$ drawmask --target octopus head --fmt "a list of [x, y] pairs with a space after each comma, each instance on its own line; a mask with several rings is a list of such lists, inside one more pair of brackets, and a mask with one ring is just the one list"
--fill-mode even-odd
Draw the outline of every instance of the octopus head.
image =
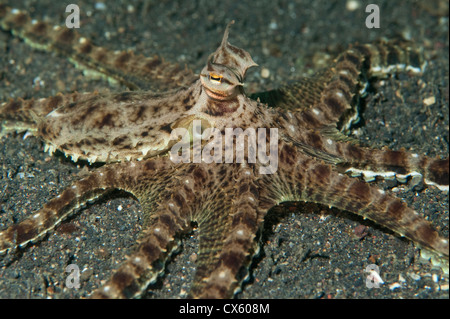
[[235, 22], [231, 21], [227, 26], [220, 47], [209, 57], [208, 62], [201, 72], [200, 77], [202, 85], [209, 97], [216, 100], [222, 100], [222, 101], [230, 99], [242, 92], [243, 82], [247, 69], [253, 66], [257, 66], [247, 51], [228, 44], [229, 27]]

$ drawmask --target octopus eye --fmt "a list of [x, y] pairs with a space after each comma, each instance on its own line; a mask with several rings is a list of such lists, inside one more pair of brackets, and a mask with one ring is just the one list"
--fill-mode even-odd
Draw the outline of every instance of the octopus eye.
[[209, 73], [209, 80], [212, 82], [219, 84], [222, 82], [223, 77], [222, 75], [218, 75], [213, 73]]

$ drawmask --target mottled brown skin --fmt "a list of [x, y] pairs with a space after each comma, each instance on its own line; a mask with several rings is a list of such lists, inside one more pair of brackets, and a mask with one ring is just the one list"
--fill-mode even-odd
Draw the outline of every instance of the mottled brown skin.
[[137, 56], [130, 52], [112, 52], [92, 44], [89, 40], [82, 37], [73, 29], [62, 27], [55, 28], [51, 25], [41, 21], [33, 24], [31, 19], [24, 11], [16, 14], [11, 14], [11, 9], [0, 3], [0, 16], [2, 29], [11, 31], [34, 47], [45, 50], [54, 51], [68, 57], [78, 66], [98, 72], [110, 78], [118, 81], [133, 89], [150, 89], [155, 92], [162, 91], [182, 86], [190, 86], [197, 78], [190, 69], [164, 61], [158, 56], [151, 57]]
[[[428, 222], [399, 199], [359, 179], [344, 174], [361, 175], [368, 181], [374, 176], [396, 178], [400, 181], [419, 176], [428, 184], [448, 189], [448, 159], [433, 159], [401, 151], [377, 150], [361, 147], [343, 135], [357, 117], [357, 103], [366, 82], [372, 76], [407, 68], [416, 72], [421, 66], [417, 54], [404, 44], [378, 43], [374, 45], [357, 45], [340, 55], [329, 69], [321, 73], [315, 80], [305, 79], [281, 89], [256, 95], [261, 101], [250, 100], [241, 89], [247, 69], [255, 65], [248, 52], [228, 44], [228, 27], [221, 46], [211, 55], [197, 80], [189, 86], [165, 93], [151, 93], [142, 91], [106, 94], [93, 93], [60, 95], [37, 101], [16, 100], [0, 104], [1, 133], [26, 129], [44, 140], [50, 153], [57, 149], [74, 158], [108, 163], [75, 182], [31, 217], [0, 232], [0, 253], [23, 247], [30, 242], [36, 242], [82, 205], [116, 189], [126, 190], [140, 201], [145, 217], [145, 226], [135, 250], [109, 280], [92, 295], [97, 298], [126, 298], [140, 296], [164, 269], [164, 264], [178, 245], [179, 239], [191, 230], [193, 221], [197, 223], [200, 239], [197, 269], [190, 293], [193, 298], [230, 298], [238, 290], [248, 271], [248, 265], [258, 249], [257, 235], [263, 226], [264, 217], [270, 208], [284, 201], [309, 201], [329, 205], [364, 216], [408, 238], [423, 248], [433, 251], [442, 262], [448, 262], [449, 249], [448, 240], [441, 237]], [[171, 131], [178, 128], [190, 129], [194, 120], [200, 120], [204, 129], [210, 127], [218, 128], [223, 136], [225, 128], [279, 128], [278, 168], [274, 174], [260, 174], [261, 163], [227, 164], [186, 163], [176, 164], [166, 155], [175, 141], [169, 139]], [[74, 47], [83, 58], [94, 60], [87, 65], [96, 67], [105, 61], [107, 54], [93, 57], [91, 49], [74, 46], [73, 40], [79, 36], [62, 31], [45, 37], [47, 26], [39, 23], [31, 27], [27, 16], [0, 6], [0, 21], [3, 28], [8, 29], [31, 41], [40, 33], [43, 47]], [[123, 52], [114, 65], [121, 73], [130, 56]], [[201, 145], [192, 149], [197, 153], [201, 151]], [[273, 104], [275, 108], [268, 108], [263, 102]]]

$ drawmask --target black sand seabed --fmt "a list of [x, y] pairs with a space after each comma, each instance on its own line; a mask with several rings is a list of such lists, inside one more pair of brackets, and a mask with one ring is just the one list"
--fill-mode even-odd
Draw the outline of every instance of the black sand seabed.
[[[380, 37], [392, 38], [398, 35], [409, 37], [424, 49], [429, 62], [427, 70], [422, 76], [400, 75], [376, 84], [378, 94], [369, 96], [364, 114], [365, 123], [359, 130], [358, 138], [368, 145], [398, 149], [404, 147], [412, 152], [448, 156], [448, 8], [445, 1], [424, 1], [424, 6], [414, 1], [370, 1], [379, 5], [381, 10], [381, 29], [367, 29], [364, 23], [366, 2], [354, 1], [360, 8], [349, 10], [346, 1], [237, 1], [232, 3], [225, 1], [157, 1], [153, 4], [129, 3], [118, 1], [105, 1], [104, 6], [87, 1], [72, 1], [80, 6], [82, 16], [80, 33], [102, 46], [118, 50], [131, 49], [146, 55], [160, 54], [168, 60], [185, 63], [198, 72], [220, 42], [226, 24], [232, 19], [237, 20], [231, 30], [229, 42], [249, 51], [260, 67], [250, 71], [247, 80], [247, 91], [254, 91], [275, 87], [299, 75], [311, 73], [324, 53], [334, 56], [353, 42], [371, 42]], [[237, 298], [448, 298], [448, 279], [440, 277], [442, 272], [418, 261], [418, 251], [411, 243], [356, 216], [323, 207], [309, 207], [286, 213], [279, 223], [267, 228], [261, 257], [252, 269], [252, 280]], [[131, 198], [118, 198], [91, 205], [36, 245], [25, 249], [16, 256], [0, 257], [0, 298], [72, 298], [85, 297], [103, 280], [107, 279], [133, 245], [141, 226], [139, 205]], [[34, 138], [11, 135], [0, 140], [0, 229], [24, 219], [77, 178], [78, 166], [61, 156], [51, 157], [43, 152], [42, 142]], [[86, 78], [66, 60], [52, 53], [35, 51], [7, 32], [0, 32], [0, 102], [12, 97], [37, 98], [53, 95], [58, 92], [83, 91], [106, 88], [119, 91], [125, 88], [104, 81]], [[185, 297], [194, 273], [197, 238], [194, 233], [192, 238], [185, 239], [182, 251], [167, 268], [166, 276], [145, 296], [151, 298], [176, 298]], [[411, 190], [407, 185], [398, 185], [396, 194], [421, 213], [426, 215], [443, 234], [448, 236], [448, 195], [432, 188]], [[65, 5], [52, 1], [26, 1], [3, 1], [19, 9], [26, 9], [35, 19], [45, 19], [61, 25], [65, 18]], [[378, 289], [366, 289], [364, 268], [373, 262], [379, 265], [385, 284]], [[83, 270], [80, 290], [65, 288], [65, 266], [76, 263]], [[360, 224], [369, 226], [369, 235], [360, 241], [354, 234], [354, 229]], [[427, 106], [422, 100], [433, 96], [437, 102]], [[270, 78], [262, 78], [261, 71], [264, 67], [270, 71]], [[391, 189], [394, 185], [380, 181], [379, 186]]]

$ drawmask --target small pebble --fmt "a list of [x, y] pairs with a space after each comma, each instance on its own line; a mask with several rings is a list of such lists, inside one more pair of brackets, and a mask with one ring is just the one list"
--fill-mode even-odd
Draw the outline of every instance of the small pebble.
[[261, 77], [264, 78], [268, 78], [270, 76], [270, 72], [269, 69], [265, 68], [262, 68], [261, 73]]
[[392, 284], [390, 286], [389, 284], [389, 288], [392, 292], [393, 291], [396, 289], [401, 288], [401, 284], [400, 284], [397, 282], [396, 282]]
[[429, 106], [435, 104], [436, 100], [434, 96], [426, 98], [423, 101], [424, 105]]
[[354, 11], [360, 8], [361, 4], [359, 1], [354, 0], [351, 0], [347, 1], [346, 5], [346, 9], [349, 11]]

